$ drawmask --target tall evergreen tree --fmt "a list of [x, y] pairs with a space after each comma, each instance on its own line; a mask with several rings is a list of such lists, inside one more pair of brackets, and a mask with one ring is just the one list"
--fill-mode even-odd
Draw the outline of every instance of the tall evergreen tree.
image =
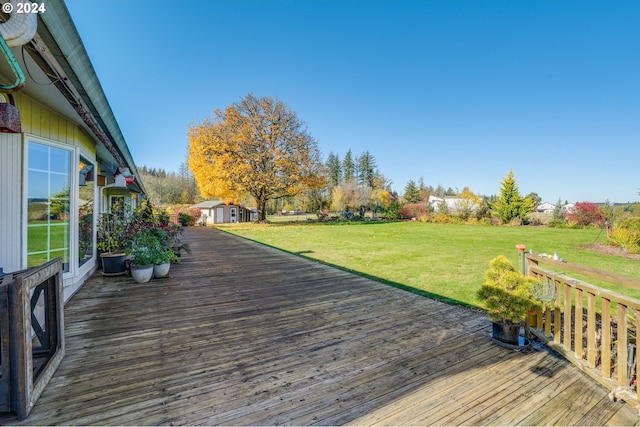
[[358, 183], [363, 186], [374, 188], [376, 168], [375, 159], [367, 150], [358, 157], [357, 162]]
[[404, 197], [407, 203], [416, 203], [420, 201], [420, 193], [415, 181], [409, 180], [405, 187], [404, 192]]
[[349, 149], [345, 155], [342, 165], [343, 165], [343, 174], [344, 182], [347, 183], [356, 178], [356, 169], [351, 149]]
[[495, 201], [492, 206], [494, 213], [505, 223], [510, 223], [514, 218], [525, 219], [527, 215], [535, 210], [535, 207], [532, 199], [521, 196], [512, 170], [511, 169], [501, 184], [500, 195]]
[[342, 164], [338, 155], [337, 155], [330, 151], [326, 164], [328, 174], [329, 188], [336, 187], [342, 183]]

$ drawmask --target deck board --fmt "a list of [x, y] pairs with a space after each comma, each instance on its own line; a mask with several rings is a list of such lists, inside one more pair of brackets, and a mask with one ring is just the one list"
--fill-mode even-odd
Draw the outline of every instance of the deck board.
[[12, 414], [0, 414], [1, 425], [352, 425], [635, 425], [640, 418], [632, 406], [608, 401], [606, 389], [538, 342], [526, 351], [510, 351], [491, 343], [486, 315], [476, 311], [445, 304], [209, 228], [187, 228], [187, 235], [194, 253], [172, 268], [169, 278], [136, 285], [129, 277], [105, 278], [96, 274], [65, 307], [66, 356], [28, 418], [19, 423]]

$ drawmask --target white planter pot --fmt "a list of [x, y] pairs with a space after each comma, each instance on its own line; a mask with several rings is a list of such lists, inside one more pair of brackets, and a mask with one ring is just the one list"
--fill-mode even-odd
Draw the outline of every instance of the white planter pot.
[[168, 263], [159, 264], [155, 264], [153, 267], [153, 277], [156, 278], [160, 278], [168, 276], [171, 264], [170, 262], [166, 262]]
[[135, 282], [140, 283], [145, 283], [150, 281], [153, 275], [153, 265], [141, 266], [131, 264], [131, 275]]

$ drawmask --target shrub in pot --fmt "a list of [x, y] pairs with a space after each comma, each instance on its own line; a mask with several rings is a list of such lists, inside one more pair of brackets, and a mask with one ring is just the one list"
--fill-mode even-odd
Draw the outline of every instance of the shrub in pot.
[[170, 247], [160, 242], [160, 244], [155, 246], [152, 251], [153, 253], [153, 278], [160, 278], [168, 276], [169, 271], [170, 269], [171, 263], [178, 259]]
[[517, 345], [519, 341], [519, 330], [528, 313], [537, 303], [533, 298], [530, 288], [535, 281], [532, 277], [527, 277], [515, 269], [512, 263], [505, 256], [501, 255], [489, 261], [489, 269], [484, 273], [485, 281], [476, 294], [483, 303], [489, 317], [493, 322], [493, 338], [497, 340], [508, 344]]
[[128, 232], [128, 224], [126, 219], [122, 216], [110, 213], [104, 213], [99, 218], [97, 226], [97, 248], [101, 256], [103, 271], [103, 275], [109, 276], [114, 275], [120, 275], [126, 273], [126, 259], [125, 250], [129, 243]]
[[160, 244], [158, 238], [150, 233], [148, 230], [142, 229], [135, 236], [132, 241], [130, 248], [127, 249], [126, 253], [130, 260], [131, 268], [131, 274], [134, 280], [139, 283], [149, 282], [153, 274], [153, 264], [156, 251]]

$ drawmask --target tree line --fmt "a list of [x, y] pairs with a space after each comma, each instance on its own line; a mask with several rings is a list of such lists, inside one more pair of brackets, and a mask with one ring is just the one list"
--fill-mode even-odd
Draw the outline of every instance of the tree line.
[[185, 163], [181, 163], [178, 172], [168, 172], [161, 168], [149, 167], [144, 165], [138, 169], [139, 174], [146, 190], [146, 196], [156, 205], [194, 204], [199, 200], [200, 196], [195, 178]]
[[189, 143], [187, 161], [176, 174], [159, 169], [142, 167], [140, 172], [149, 196], [157, 204], [194, 204], [201, 198], [217, 198], [257, 207], [259, 220], [264, 220], [267, 214], [290, 207], [308, 212], [320, 212], [352, 210], [397, 211], [404, 205], [428, 205], [429, 197], [455, 196], [469, 201], [469, 207], [481, 200], [489, 215], [505, 223], [518, 219], [523, 220], [541, 201], [536, 193], [521, 196], [511, 170], [502, 182], [499, 194], [487, 196], [474, 194], [468, 187], [462, 190], [426, 185], [421, 177], [417, 182], [410, 179], [401, 195], [392, 190], [390, 181], [379, 169], [374, 155], [367, 150], [355, 156], [351, 148], [343, 155], [331, 152], [325, 160], [321, 159], [316, 139], [309, 133], [304, 122], [283, 102], [270, 97], [259, 97], [249, 94], [225, 109], [215, 111], [214, 117], [190, 126], [188, 134]]
[[378, 169], [375, 158], [369, 151], [365, 151], [355, 157], [349, 148], [341, 160], [339, 154], [330, 152], [325, 163], [328, 184], [325, 193], [324, 208], [336, 211], [353, 209], [357, 210], [363, 207], [367, 210], [381, 209], [397, 200], [399, 195], [391, 190], [391, 182]]

